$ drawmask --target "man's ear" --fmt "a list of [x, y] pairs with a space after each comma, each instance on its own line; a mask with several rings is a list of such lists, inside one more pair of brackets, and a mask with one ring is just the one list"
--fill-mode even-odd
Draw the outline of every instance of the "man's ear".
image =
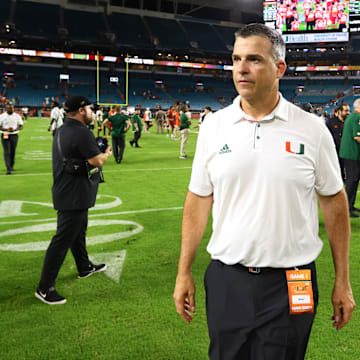
[[287, 67], [286, 63], [284, 62], [286, 61], [280, 60], [279, 60], [277, 64], [277, 78], [279, 79], [283, 77], [286, 71]]

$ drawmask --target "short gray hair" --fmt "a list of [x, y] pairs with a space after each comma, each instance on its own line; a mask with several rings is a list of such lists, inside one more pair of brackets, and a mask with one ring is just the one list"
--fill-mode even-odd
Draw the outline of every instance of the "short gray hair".
[[263, 24], [257, 23], [253, 23], [247, 25], [235, 32], [235, 39], [240, 38], [238, 37], [245, 38], [252, 36], [261, 36], [269, 39], [272, 45], [272, 55], [275, 62], [281, 60], [285, 61], [286, 51], [286, 46], [284, 41], [280, 33], [273, 29]]

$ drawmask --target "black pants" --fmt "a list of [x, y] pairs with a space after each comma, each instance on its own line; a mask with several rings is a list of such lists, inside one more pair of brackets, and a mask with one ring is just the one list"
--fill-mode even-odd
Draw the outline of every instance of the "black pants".
[[59, 271], [69, 249], [71, 249], [73, 255], [76, 263], [78, 272], [84, 272], [89, 268], [90, 264], [86, 247], [86, 234], [88, 218], [88, 210], [64, 211], [58, 211], [57, 220], [57, 230], [55, 235], [52, 239], [46, 253], [41, 278], [39, 288], [44, 291], [55, 285], [56, 279]]
[[141, 131], [137, 131], [135, 132], [134, 133], [134, 137], [132, 141], [131, 139], [131, 143], [135, 144], [136, 147], [140, 146], [138, 144], [138, 140], [140, 139], [141, 135]]
[[112, 141], [113, 153], [116, 160], [122, 160], [125, 147], [125, 136], [115, 137], [117, 136], [112, 136]]
[[337, 159], [339, 159], [339, 163], [341, 171], [341, 177], [342, 175], [343, 182], [345, 182], [346, 176], [345, 177], [345, 172], [344, 159], [340, 158]]
[[12, 172], [15, 160], [15, 153], [18, 140], [18, 136], [17, 134], [9, 135], [8, 139], [4, 139], [2, 133], [2, 144], [4, 152], [4, 158], [6, 167], [8, 172]]
[[[307, 345], [315, 314], [290, 315], [288, 293], [285, 270], [277, 270], [253, 274], [243, 267], [226, 265], [214, 259], [207, 268], [205, 278], [207, 319], [210, 339], [209, 356], [210, 360], [303, 360], [305, 355]], [[315, 308], [318, 302], [318, 294], [315, 264], [313, 263], [306, 267], [311, 269]]]
[[344, 163], [345, 171], [345, 187], [348, 199], [349, 205], [349, 209], [352, 210], [354, 206], [356, 198], [357, 191], [360, 177], [360, 164], [358, 160], [343, 159]]

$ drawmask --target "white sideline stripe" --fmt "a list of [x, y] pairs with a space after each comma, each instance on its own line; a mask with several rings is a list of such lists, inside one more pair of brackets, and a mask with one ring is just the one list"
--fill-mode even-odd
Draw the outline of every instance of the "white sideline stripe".
[[126, 255], [126, 250], [122, 250], [117, 252], [105, 253], [100, 253], [89, 255], [92, 262], [100, 263], [104, 263], [108, 266], [104, 273], [107, 276], [117, 283], [119, 283], [123, 267], [123, 265]]
[[[145, 213], [149, 212], [166, 211], [181, 210], [184, 208], [182, 207], [173, 207], [169, 208], [147, 209], [140, 210], [124, 211], [120, 212], [108, 213], [98, 214], [94, 214], [88, 215], [89, 218], [96, 217], [108, 216], [119, 215], [128, 214]], [[56, 220], [56, 218], [46, 218], [48, 219], [28, 220], [16, 221], [4, 222], [0, 222], [0, 225], [4, 225], [21, 224], [28, 223], [47, 222]]]
[[[142, 172], [151, 171], [157, 171], [178, 170], [185, 170], [193, 168], [191, 166], [189, 167], [168, 168], [158, 168], [138, 169], [127, 169], [107, 170], [105, 168], [104, 173], [114, 173], [129, 172], [133, 172], [144, 171]], [[50, 173], [32, 173], [18, 174], [12, 173], [11, 178], [15, 177], [32, 176], [48, 176], [53, 174], [49, 172]], [[5, 175], [0, 175], [0, 177], [8, 177], [8, 176], [4, 174]]]

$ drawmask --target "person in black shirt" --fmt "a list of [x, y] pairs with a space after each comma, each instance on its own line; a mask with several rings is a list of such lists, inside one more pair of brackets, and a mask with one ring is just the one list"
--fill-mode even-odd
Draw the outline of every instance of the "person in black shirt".
[[66, 101], [65, 108], [67, 116], [62, 127], [56, 131], [53, 143], [53, 184], [52, 191], [54, 208], [58, 211], [57, 216], [57, 230], [46, 252], [41, 278], [35, 296], [46, 304], [62, 304], [66, 302], [65, 298], [58, 294], [55, 288], [55, 283], [59, 270], [70, 248], [74, 257], [80, 278], [85, 278], [97, 272], [106, 271], [106, 264], [95, 265], [90, 262], [86, 248], [86, 234], [88, 218], [88, 209], [94, 206], [100, 178], [101, 168], [111, 154], [110, 145], [103, 154], [99, 148], [94, 136], [87, 126], [92, 120], [92, 104], [83, 96], [73, 96]]
[[326, 122], [326, 124], [334, 140], [339, 160], [340, 167], [343, 180], [345, 180], [344, 160], [339, 157], [339, 153], [342, 134], [345, 119], [350, 115], [350, 109], [349, 105], [341, 104], [335, 111], [335, 115]]

